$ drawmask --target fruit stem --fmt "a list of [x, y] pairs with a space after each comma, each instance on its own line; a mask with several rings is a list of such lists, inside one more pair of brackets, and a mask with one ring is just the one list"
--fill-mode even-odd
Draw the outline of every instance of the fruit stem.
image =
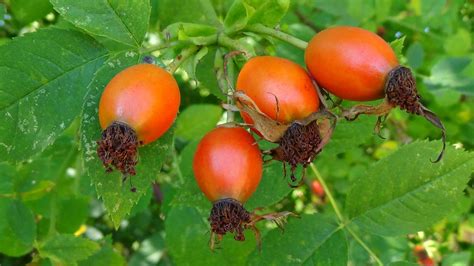
[[316, 177], [323, 187], [325, 192], [326, 192], [327, 197], [329, 200], [334, 210], [337, 217], [341, 223], [344, 223], [345, 220], [341, 213], [341, 212], [331, 192], [328, 188], [326, 183], [320, 173], [317, 169], [313, 163], [311, 163], [310, 166], [313, 172], [316, 176]]
[[177, 56], [175, 60], [168, 65], [168, 71], [172, 74], [175, 72], [184, 61], [193, 55], [198, 51], [200, 47], [196, 46], [190, 46], [188, 47], [183, 49], [179, 55]]
[[344, 217], [343, 217], [339, 208], [331, 192], [328, 188], [327, 185], [322, 176], [313, 163], [311, 163], [310, 166], [312, 170], [316, 176], [317, 179], [321, 184], [325, 192], [328, 199], [332, 206], [341, 225], [342, 226], [346, 228], [347, 230], [354, 238], [369, 254], [376, 261], [378, 265], [383, 265], [383, 263], [364, 241], [348, 226], [346, 224]]
[[275, 38], [288, 43], [302, 50], [305, 50], [308, 44], [307, 42], [295, 37], [291, 35], [275, 29], [259, 24], [253, 24], [255, 25], [250, 25], [245, 28], [245, 30], [256, 33], [264, 34]]
[[238, 41], [231, 38], [221, 33], [218, 37], [217, 42], [220, 46], [228, 48], [231, 51], [239, 51], [243, 52], [243, 55], [248, 59], [253, 56], [254, 52], [251, 52]]

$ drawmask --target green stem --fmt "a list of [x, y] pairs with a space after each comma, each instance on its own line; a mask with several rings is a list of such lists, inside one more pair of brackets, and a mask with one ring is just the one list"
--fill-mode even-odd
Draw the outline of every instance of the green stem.
[[231, 38], [225, 35], [221, 34], [222, 35], [219, 35], [217, 42], [220, 46], [228, 48], [231, 52], [234, 51], [239, 51], [243, 52], [245, 57], [250, 58], [252, 55], [252, 53], [238, 41]]
[[323, 187], [324, 190], [335, 212], [337, 217], [342, 224], [344, 224], [345, 219], [344, 218], [342, 215], [340, 210], [332, 194], [320, 173], [317, 169], [313, 163], [312, 162], [310, 166], [316, 177]]
[[368, 246], [352, 229], [347, 226], [344, 218], [332, 194], [322, 176], [313, 163], [311, 163], [310, 166], [315, 175], [317, 179], [321, 184], [326, 194], [329, 201], [335, 212], [338, 219], [341, 224], [341, 226], [344, 226], [347, 230], [354, 238], [369, 254], [376, 261], [378, 265], [384, 265], [381, 261], [373, 251]]
[[57, 199], [57, 195], [55, 191], [53, 191], [50, 201], [50, 220], [49, 227], [47, 235], [47, 238], [50, 238], [55, 234], [56, 230], [56, 214], [57, 216], [56, 209]]
[[166, 49], [174, 46], [178, 44], [178, 42], [166, 42], [168, 43], [163, 43], [153, 46], [146, 48], [144, 48], [140, 49], [140, 53], [144, 54], [149, 53], [151, 53], [160, 50]]
[[[179, 159], [177, 155], [177, 153], [175, 149], [173, 149], [172, 154], [173, 152], [173, 163], [177, 174], [180, 181], [180, 183], [184, 183], [184, 178], [181, 171], [179, 163]], [[173, 146], [174, 148], [174, 143], [173, 142]]]
[[363, 247], [376, 262], [378, 265], [382, 265], [383, 266], [383, 263], [373, 251], [367, 245], [350, 227], [346, 226], [346, 229], [359, 244]]
[[308, 44], [307, 42], [297, 38], [291, 35], [278, 30], [273, 29], [260, 24], [256, 24], [254, 25], [250, 25], [245, 28], [245, 30], [256, 33], [264, 34], [275, 38], [288, 43], [302, 50], [305, 50]]
[[181, 52], [176, 58], [173, 62], [168, 65], [168, 69], [171, 74], [173, 74], [179, 67], [184, 61], [196, 53], [199, 49], [199, 47], [197, 46], [191, 46], [182, 50]]

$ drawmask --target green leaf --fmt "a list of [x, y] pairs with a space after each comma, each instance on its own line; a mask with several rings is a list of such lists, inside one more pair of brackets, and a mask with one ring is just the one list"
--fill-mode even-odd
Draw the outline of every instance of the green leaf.
[[76, 237], [72, 235], [57, 235], [47, 240], [38, 247], [39, 254], [43, 258], [49, 258], [54, 261], [58, 263], [66, 264], [71, 265], [71, 264], [75, 265], [77, 261], [82, 260], [87, 258], [99, 250], [100, 246], [96, 243], [90, 240], [80, 237]]
[[[221, 52], [217, 48], [213, 47], [208, 47], [207, 53], [195, 63], [194, 67], [195, 71], [195, 75], [199, 83], [198, 84], [199, 88], [207, 89], [212, 94], [218, 98], [224, 101], [226, 98], [219, 87], [218, 82], [216, 76], [216, 62], [223, 66], [223, 56]], [[229, 62], [229, 72], [231, 72], [232, 67], [233, 63]]]
[[469, 52], [470, 49], [472, 49], [472, 45], [471, 36], [468, 30], [462, 29], [464, 28], [459, 28], [455, 34], [448, 37], [444, 44], [444, 48], [447, 54], [449, 55], [456, 56], [460, 56], [464, 55]]
[[181, 0], [178, 5], [177, 2], [173, 0], [161, 0], [158, 7], [159, 9], [159, 15], [161, 26], [164, 27], [177, 22], [191, 23], [202, 24], [214, 25], [216, 26], [220, 24], [215, 11], [212, 4], [210, 0]]
[[[365, 117], [360, 116], [356, 121], [347, 121], [343, 120], [339, 121], [335, 129], [330, 141], [328, 145], [323, 149], [322, 154], [332, 154], [336, 155], [347, 151], [347, 147], [354, 147], [359, 146], [365, 144], [374, 137], [372, 133], [375, 123], [375, 119], [370, 117], [364, 116]], [[351, 134], [347, 134], [347, 132], [351, 132]]]
[[215, 42], [217, 38], [217, 28], [207, 25], [203, 24], [187, 23], [178, 22], [170, 25], [164, 30], [165, 34], [171, 39], [176, 39], [180, 41], [188, 41], [194, 44], [199, 45], [204, 45]]
[[98, 252], [93, 255], [89, 257], [85, 260], [81, 260], [78, 264], [80, 266], [102, 266], [106, 265], [121, 266], [127, 265], [125, 259], [115, 250], [114, 250], [110, 244], [106, 244], [105, 246], [101, 248]]
[[28, 24], [36, 20], [42, 19], [44, 17], [49, 13], [53, 11], [52, 6], [48, 0], [33, 0], [35, 1], [27, 0], [10, 0], [10, 6], [11, 12], [15, 20], [19, 21], [23, 25]]
[[132, 1], [120, 0], [83, 0], [79, 1], [71, 0], [51, 0], [55, 10], [61, 14], [64, 18], [76, 26], [93, 35], [104, 37], [119, 43], [134, 47], [140, 47], [143, 41], [148, 28], [151, 7], [149, 0], [136, 0]]
[[105, 50], [94, 40], [79, 32], [49, 28], [16, 39], [0, 47], [0, 112], [0, 154], [2, 154], [2, 160], [17, 161], [29, 158], [49, 145], [67, 128], [76, 116], [80, 113], [83, 102], [77, 99], [83, 99], [86, 92], [87, 85], [96, 71], [105, 61]]
[[128, 264], [130, 266], [150, 266], [157, 265], [163, 258], [165, 254], [165, 241], [161, 235], [161, 233], [155, 233], [150, 237], [141, 242], [138, 250], [132, 255]]
[[248, 24], [261, 24], [272, 27], [278, 24], [288, 10], [290, 5], [291, 0], [264, 0], [266, 1], [258, 0], [245, 0], [246, 4], [252, 6], [255, 10], [255, 12], [249, 20]]
[[158, 140], [148, 145], [139, 148], [139, 162], [136, 168], [137, 175], [131, 177], [133, 185], [138, 190], [135, 192], [131, 192], [129, 182], [122, 183], [122, 175], [118, 172], [106, 173], [101, 162], [97, 156], [96, 150], [97, 146], [96, 141], [100, 139], [102, 130], [98, 121], [97, 106], [103, 89], [110, 80], [114, 76], [120, 71], [129, 66], [137, 64], [142, 61], [136, 54], [128, 52], [124, 52], [116, 55], [108, 60], [106, 64], [99, 70], [89, 87], [90, 89], [86, 98], [85, 108], [81, 125], [82, 137], [81, 142], [86, 173], [92, 180], [96, 188], [97, 193], [102, 199], [115, 227], [118, 228], [122, 219], [124, 219], [130, 212], [132, 208], [147, 191], [160, 171], [163, 162], [167, 157], [173, 138], [173, 129], [171, 129]]
[[388, 16], [389, 18], [392, 5], [392, 0], [375, 0], [375, 15], [378, 23], [381, 23], [385, 21]]
[[247, 24], [249, 19], [253, 14], [255, 10], [251, 5], [246, 4], [244, 0], [235, 0], [232, 5], [227, 14], [224, 21], [224, 25], [227, 33], [235, 32], [244, 28]]
[[222, 110], [219, 106], [210, 104], [196, 104], [188, 106], [185, 110], [180, 113], [176, 122], [176, 131], [175, 135], [180, 138], [186, 141], [195, 140], [199, 140], [207, 133], [211, 130], [215, 128], [222, 115]]
[[0, 198], [2, 198], [9, 197], [14, 191], [14, 179], [16, 175], [15, 167], [5, 162], [0, 162]]
[[440, 147], [440, 143], [423, 141], [410, 144], [401, 148], [396, 152], [371, 166], [365, 176], [356, 181], [347, 197], [346, 204], [348, 213], [353, 223], [365, 231], [386, 236], [414, 233], [427, 227], [451, 213], [462, 201], [463, 193], [474, 167], [474, 158], [473, 154], [461, 150], [457, 150], [449, 146], [446, 151], [445, 157], [438, 163], [431, 163], [430, 159], [438, 154]]
[[347, 265], [348, 261], [348, 249], [346, 236], [344, 231], [339, 230], [327, 239], [316, 251], [309, 259], [305, 261], [304, 265], [330, 266], [335, 265]]
[[251, 211], [255, 209], [255, 208], [266, 207], [273, 205], [277, 203], [287, 196], [292, 190], [288, 185], [287, 181], [284, 177], [283, 165], [279, 162], [275, 162], [264, 166], [262, 178], [260, 183], [256, 191], [245, 205], [246, 208]]
[[9, 256], [17, 257], [26, 254], [32, 250], [34, 241], [36, 237], [36, 226], [33, 214], [24, 204], [24, 203], [18, 200], [0, 198], [0, 222], [0, 253], [3, 253]]
[[407, 63], [411, 68], [416, 69], [417, 69], [422, 66], [425, 54], [424, 55], [424, 50], [422, 45], [418, 42], [413, 42], [408, 48], [406, 54], [407, 59]]
[[4, 16], [6, 13], [6, 9], [5, 4], [1, 3], [0, 3], [0, 20], [3, 20]]
[[[291, 217], [284, 228], [284, 232], [277, 229], [270, 231], [262, 240], [262, 250], [260, 255], [258, 250], [255, 250], [250, 258], [249, 265], [335, 265], [333, 264], [317, 264], [328, 260], [346, 262], [339, 265], [347, 265], [347, 244], [344, 234], [338, 226], [331, 221], [319, 214], [312, 215], [303, 215], [300, 219]], [[329, 253], [325, 253], [331, 247], [335, 248]], [[285, 245], [281, 243], [289, 243], [291, 244]], [[321, 258], [318, 254], [324, 254]]]
[[469, 265], [471, 257], [471, 253], [468, 251], [464, 251], [466, 252], [455, 253], [447, 255], [443, 257], [442, 265], [456, 266], [460, 266]]
[[466, 95], [474, 95], [474, 76], [470, 76], [462, 72], [472, 63], [472, 59], [468, 57], [448, 57], [440, 60], [433, 66], [430, 77], [423, 80], [429, 89], [433, 91], [444, 89], [454, 89]]
[[88, 216], [89, 212], [89, 205], [90, 199], [87, 197], [82, 197], [79, 196], [63, 199], [58, 203], [58, 211], [56, 221], [56, 227], [59, 233], [74, 233], [86, 220]]
[[396, 55], [399, 60], [403, 57], [403, 55], [402, 51], [404, 47], [404, 44], [406, 36], [404, 36], [402, 37], [397, 39], [391, 42], [390, 45], [394, 51]]
[[208, 223], [194, 207], [176, 206], [169, 211], [165, 224], [165, 235], [166, 233], [165, 245], [175, 264], [180, 265], [245, 265], [246, 258], [256, 247], [256, 243], [251, 230], [246, 230], [246, 240], [242, 242], [234, 240], [232, 235], [227, 234], [220, 245], [223, 248], [212, 253], [208, 245], [210, 235]]

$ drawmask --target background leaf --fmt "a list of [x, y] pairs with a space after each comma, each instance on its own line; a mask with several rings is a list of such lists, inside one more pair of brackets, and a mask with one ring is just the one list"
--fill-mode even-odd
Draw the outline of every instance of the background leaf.
[[11, 11], [15, 18], [15, 20], [24, 25], [45, 17], [49, 13], [53, 11], [52, 6], [48, 0], [37, 0], [33, 1], [27, 0], [10, 0], [10, 7]]
[[175, 135], [180, 138], [186, 141], [194, 140], [198, 140], [202, 138], [205, 134], [211, 130], [216, 126], [222, 115], [222, 108], [216, 105], [206, 104], [197, 104], [188, 106], [185, 110], [181, 112], [176, 122], [176, 130]]
[[87, 258], [96, 252], [100, 248], [98, 244], [90, 240], [84, 238], [78, 237], [71, 235], [57, 235], [43, 243], [38, 249], [41, 257], [49, 258], [56, 262], [75, 265], [77, 261]]
[[160, 22], [163, 27], [167, 26], [176, 22], [182, 22], [202, 24], [219, 25], [219, 22], [215, 11], [210, 0], [182, 0], [178, 6], [175, 1], [171, 0], [161, 0], [158, 7], [159, 13]]
[[36, 237], [36, 224], [31, 210], [26, 207], [24, 203], [18, 200], [0, 198], [0, 216], [3, 217], [0, 221], [0, 252], [4, 253], [10, 256], [20, 256], [30, 252], [33, 247], [33, 242]]

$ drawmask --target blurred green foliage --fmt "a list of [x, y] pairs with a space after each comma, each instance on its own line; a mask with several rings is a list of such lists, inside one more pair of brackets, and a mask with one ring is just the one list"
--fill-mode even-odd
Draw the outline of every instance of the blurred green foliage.
[[[245, 57], [235, 57], [227, 64], [229, 79], [222, 83], [222, 56], [232, 50], [246, 50], [252, 55], [270, 54], [285, 57], [304, 66], [304, 51], [290, 44], [265, 35], [244, 30], [248, 24], [258, 23], [307, 41], [318, 31], [334, 25], [350, 25], [362, 27], [375, 32], [396, 47], [401, 63], [413, 68], [424, 104], [440, 116], [447, 129], [449, 146], [447, 163], [431, 166], [428, 160], [436, 154], [440, 143], [415, 140], [439, 139], [439, 132], [423, 119], [395, 109], [388, 118], [382, 131], [383, 139], [372, 134], [375, 117], [362, 117], [354, 122], [340, 121], [330, 143], [314, 162], [342, 210], [355, 220], [349, 227], [384, 265], [412, 265], [421, 260], [414, 251], [415, 246], [422, 246], [432, 260], [441, 265], [472, 265], [474, 258], [474, 228], [472, 164], [474, 141], [474, 2], [467, 0], [297, 0], [293, 1], [195, 0], [178, 1], [162, 0], [138, 1], [0, 0], [0, 117], [0, 255], [0, 265], [217, 265], [289, 265], [369, 265], [377, 263], [355, 237], [337, 224], [334, 211], [326, 198], [319, 198], [305, 185], [293, 190], [286, 185], [280, 163], [272, 162], [265, 166], [263, 182], [246, 206], [251, 210], [260, 207], [275, 211], [288, 210], [301, 214], [301, 219], [290, 219], [283, 235], [272, 223], [259, 225], [263, 238], [263, 251], [258, 252], [253, 234], [246, 232], [247, 242], [236, 242], [229, 236], [224, 237], [221, 250], [212, 253], [207, 246], [209, 227], [206, 220], [211, 205], [200, 192], [194, 180], [191, 167], [193, 154], [200, 138], [229, 115], [220, 106], [226, 98], [224, 93], [233, 83]], [[139, 63], [146, 56], [152, 56], [157, 64], [169, 64], [185, 48], [193, 45], [206, 46], [183, 63], [175, 75], [182, 93], [181, 111], [173, 129], [157, 143], [141, 150], [140, 175], [132, 179], [140, 193], [130, 194], [127, 183], [122, 184], [119, 175], [105, 175], [94, 153], [95, 140], [101, 135], [96, 117], [97, 101], [104, 86], [113, 75], [128, 65]], [[35, 117], [40, 119], [39, 129], [20, 136], [15, 130], [22, 126], [35, 128]], [[44, 96], [36, 91], [37, 86], [55, 90], [57, 94]], [[215, 43], [221, 31], [230, 36], [232, 42]], [[169, 42], [180, 44], [155, 52], [152, 47]], [[308, 184], [318, 177], [308, 169]], [[396, 194], [412, 198], [406, 201], [396, 198]], [[9, 121], [9, 114], [17, 118], [16, 122]], [[419, 212], [409, 211], [414, 206]]]

